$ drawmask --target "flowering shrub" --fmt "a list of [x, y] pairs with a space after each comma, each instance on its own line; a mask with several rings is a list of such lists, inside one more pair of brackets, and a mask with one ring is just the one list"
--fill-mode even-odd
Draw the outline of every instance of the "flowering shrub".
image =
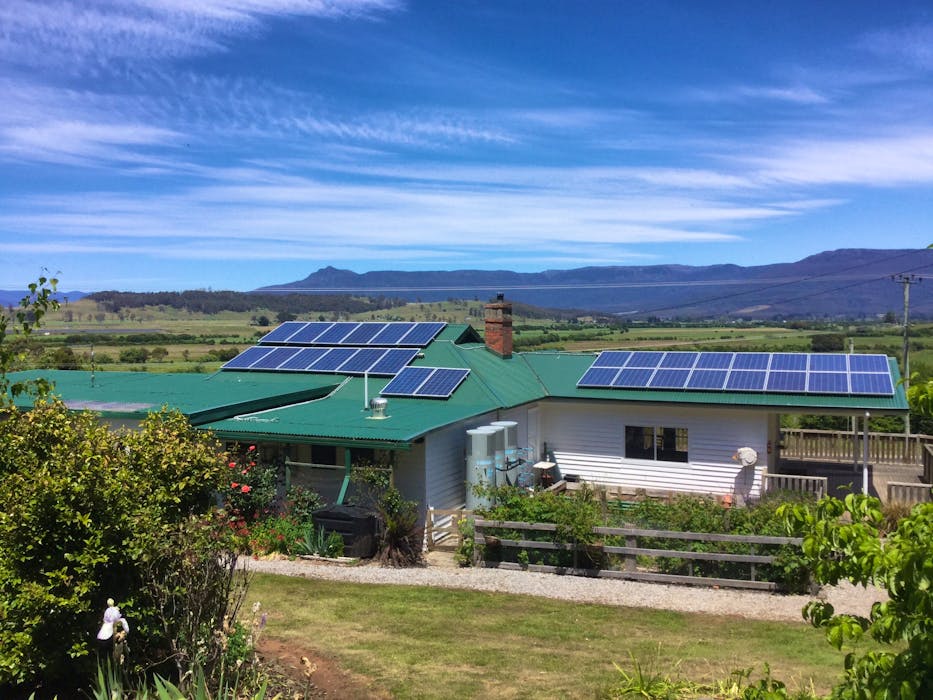
[[278, 515], [259, 520], [249, 528], [248, 543], [248, 548], [251, 553], [271, 553], [294, 554], [300, 552], [300, 544], [304, 541], [305, 529], [294, 517], [285, 515]]
[[229, 480], [224, 489], [224, 497], [229, 527], [240, 551], [255, 554], [275, 553], [294, 554], [300, 551], [299, 543], [304, 541], [306, 533], [312, 526], [312, 512], [325, 504], [316, 492], [300, 487], [289, 487], [284, 500], [276, 501], [277, 469], [275, 465], [262, 462], [258, 449], [253, 444], [230, 458], [227, 463]]
[[267, 463], [262, 463], [256, 446], [251, 445], [239, 455], [231, 456], [227, 463], [230, 480], [225, 495], [225, 506], [233, 521], [242, 519], [248, 521], [257, 519], [272, 512], [272, 508], [276, 494], [277, 471], [275, 466]]

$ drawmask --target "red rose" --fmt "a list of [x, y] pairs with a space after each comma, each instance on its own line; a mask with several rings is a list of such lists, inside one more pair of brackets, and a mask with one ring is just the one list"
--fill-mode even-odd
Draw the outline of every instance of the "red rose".
[[244, 493], [248, 493], [251, 491], [251, 487], [248, 485], [244, 484], [241, 488], [241, 492]]
[[231, 482], [231, 488], [233, 489], [235, 489], [240, 485], [236, 482]]

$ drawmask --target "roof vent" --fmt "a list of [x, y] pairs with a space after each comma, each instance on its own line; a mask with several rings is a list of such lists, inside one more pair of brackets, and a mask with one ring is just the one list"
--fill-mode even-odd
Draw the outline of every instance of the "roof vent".
[[387, 399], [382, 397], [375, 397], [370, 400], [370, 408], [372, 411], [372, 415], [368, 418], [379, 420], [386, 419]]

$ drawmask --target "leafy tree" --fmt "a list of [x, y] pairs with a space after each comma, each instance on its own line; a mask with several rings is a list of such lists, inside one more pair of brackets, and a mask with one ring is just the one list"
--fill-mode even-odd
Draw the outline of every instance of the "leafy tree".
[[844, 351], [845, 338], [844, 334], [828, 333], [811, 336], [811, 349], [813, 353], [840, 352]]
[[0, 313], [0, 406], [11, 398], [30, 391], [40, 393], [48, 389], [48, 385], [40, 380], [10, 382], [7, 376], [18, 356], [22, 354], [22, 345], [12, 342], [7, 330], [12, 329], [12, 340], [22, 337], [28, 337], [41, 322], [42, 318], [49, 312], [59, 308], [59, 304], [53, 297], [57, 284], [57, 279], [43, 276], [28, 285], [29, 293], [21, 299], [18, 309], [12, 309], [7, 313]]
[[149, 351], [145, 348], [128, 348], [121, 351], [119, 355], [120, 362], [124, 363], [141, 364], [146, 362], [149, 357]]
[[916, 505], [910, 515], [901, 520], [894, 532], [884, 537], [884, 518], [879, 499], [850, 493], [843, 501], [828, 496], [812, 507], [801, 504], [786, 506], [784, 512], [789, 528], [803, 535], [803, 551], [813, 569], [815, 579], [822, 584], [835, 584], [844, 579], [858, 585], [878, 584], [887, 589], [889, 601], [874, 603], [869, 617], [836, 613], [832, 605], [823, 601], [813, 601], [805, 606], [803, 614], [814, 626], [825, 628], [828, 641], [839, 650], [848, 642], [859, 641], [866, 633], [881, 643], [902, 646], [900, 650], [871, 651], [858, 656], [854, 651], [846, 654], [844, 680], [833, 689], [832, 698], [840, 700], [857, 700], [878, 698], [907, 700], [933, 697], [933, 503]]
[[167, 349], [163, 346], [154, 346], [150, 353], [150, 358], [157, 362], [161, 362], [165, 360], [169, 353]]
[[[185, 600], [202, 594], [198, 581], [231, 579], [222, 575], [229, 563], [223, 539], [205, 518], [227, 468], [213, 438], [190, 427], [182, 414], [165, 411], [150, 416], [138, 431], [115, 433], [89, 413], [73, 413], [60, 403], [40, 401], [29, 411], [10, 410], [0, 425], [0, 530], [0, 685], [26, 683], [38, 678], [54, 684], [86, 671], [92, 659], [89, 641], [108, 596], [116, 599], [133, 625], [132, 658], [144, 667], [165, 659], [180, 660], [180, 647], [205, 641], [180, 637], [181, 628], [166, 617], [165, 605], [177, 610], [177, 624], [189, 624]], [[206, 644], [223, 617], [212, 614], [197, 621], [205, 627]], [[177, 580], [169, 572], [189, 570], [196, 559], [200, 577]], [[198, 539], [194, 534], [207, 530], [216, 534]], [[189, 649], [181, 660], [194, 658]]]
[[58, 689], [61, 697], [73, 697], [94, 664], [91, 643], [107, 598], [113, 597], [133, 624], [131, 670], [150, 669], [167, 662], [181, 679], [190, 678], [194, 666], [215, 677], [223, 655], [223, 621], [233, 624], [245, 588], [237, 587], [233, 554], [224, 522], [210, 514], [215, 492], [227, 477], [225, 461], [211, 435], [193, 429], [181, 413], [165, 411], [151, 415], [136, 432], [113, 432], [90, 413], [72, 413], [61, 402], [39, 399], [30, 411], [18, 410], [11, 397], [30, 391], [43, 394], [48, 384], [9, 381], [8, 374], [21, 351], [5, 332], [12, 322], [15, 335], [28, 336], [47, 312], [58, 305], [51, 296], [56, 281], [39, 278], [16, 311], [0, 317], [0, 504], [0, 697], [39, 680], [50, 695]]

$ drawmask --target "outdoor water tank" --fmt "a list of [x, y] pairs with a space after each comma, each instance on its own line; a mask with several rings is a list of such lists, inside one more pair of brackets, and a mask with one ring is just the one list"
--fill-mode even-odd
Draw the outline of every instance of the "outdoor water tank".
[[466, 450], [466, 508], [472, 510], [489, 506], [492, 502], [486, 497], [479, 497], [472, 491], [475, 485], [495, 486], [494, 455], [494, 449], [493, 438], [495, 431], [487, 427], [466, 430], [467, 437]]
[[503, 429], [503, 464], [497, 467], [497, 485], [516, 485], [519, 472], [519, 460], [520, 456], [517, 443], [518, 437], [517, 427], [519, 423], [509, 420], [492, 422], [490, 426]]
[[495, 475], [495, 486], [501, 486], [505, 485], [505, 438], [506, 428], [501, 425], [491, 424], [483, 427], [493, 431], [493, 440]]
[[326, 535], [332, 531], [340, 534], [344, 542], [344, 557], [367, 558], [374, 556], [378, 544], [377, 539], [376, 516], [360, 506], [338, 505], [333, 505], [312, 512], [312, 520], [315, 530], [322, 527]]

